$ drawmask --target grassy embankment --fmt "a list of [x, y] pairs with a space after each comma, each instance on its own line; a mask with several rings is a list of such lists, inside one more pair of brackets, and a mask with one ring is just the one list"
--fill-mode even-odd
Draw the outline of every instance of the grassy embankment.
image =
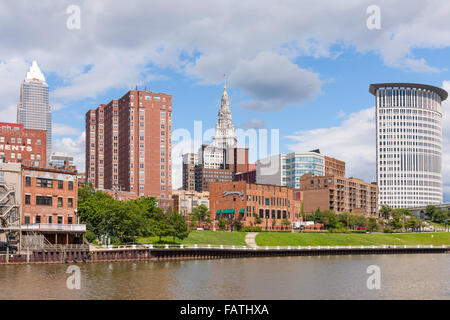
[[[176, 243], [181, 244], [200, 244], [223, 245], [229, 245], [244, 246], [246, 245], [245, 238], [246, 232], [238, 232], [216, 231], [204, 231], [191, 231], [188, 237], [181, 241], [178, 239], [176, 239]], [[157, 243], [159, 239], [158, 237], [150, 237], [146, 238], [139, 238], [137, 243]], [[173, 238], [169, 237], [162, 237], [162, 243], [172, 243]]]
[[355, 234], [335, 233], [293, 233], [271, 232], [262, 232], [257, 235], [255, 240], [258, 246], [347, 246], [353, 246], [362, 245], [366, 246], [373, 245], [450, 245], [450, 233], [416, 233], [394, 234], [377, 233], [365, 234], [353, 233]]

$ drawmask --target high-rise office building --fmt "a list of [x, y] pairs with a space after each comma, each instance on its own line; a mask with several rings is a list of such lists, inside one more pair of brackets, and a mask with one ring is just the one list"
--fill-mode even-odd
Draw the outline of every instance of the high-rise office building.
[[25, 129], [31, 129], [46, 130], [46, 137], [47, 141], [46, 145], [47, 151], [46, 160], [49, 161], [51, 153], [52, 143], [52, 116], [51, 107], [49, 103], [49, 89], [44, 77], [36, 61], [33, 61], [31, 66], [21, 86], [20, 93], [20, 101], [17, 110], [17, 123], [23, 124]]
[[376, 114], [376, 141], [377, 183], [379, 187], [379, 205], [388, 205], [394, 208], [411, 207], [438, 204], [443, 202], [442, 155], [442, 113], [441, 102], [447, 99], [448, 93], [443, 89], [429, 85], [406, 83], [380, 83], [370, 85], [369, 92], [375, 96]]
[[172, 179], [171, 139], [172, 129], [172, 96], [168, 94], [137, 90], [131, 90], [118, 100], [113, 100], [105, 105], [101, 105], [95, 110], [89, 110], [86, 114], [86, 178], [88, 183], [93, 183], [97, 189], [126, 191], [134, 193], [138, 196], [153, 196], [157, 198], [161, 207], [168, 207], [171, 201]]
[[261, 159], [256, 162], [256, 182], [259, 184], [268, 184], [282, 186], [287, 186], [293, 188], [300, 188], [300, 179], [303, 174], [310, 173], [317, 176], [323, 176], [325, 172], [325, 164], [324, 155], [319, 153], [319, 149], [307, 152], [294, 152], [287, 154], [279, 154]]

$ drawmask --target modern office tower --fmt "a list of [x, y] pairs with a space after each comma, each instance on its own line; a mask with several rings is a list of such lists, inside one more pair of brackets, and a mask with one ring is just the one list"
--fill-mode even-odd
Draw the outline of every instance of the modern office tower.
[[20, 100], [17, 111], [17, 123], [23, 124], [25, 129], [31, 129], [46, 130], [47, 134], [47, 144], [46, 142], [47, 153], [46, 158], [48, 163], [50, 158], [52, 145], [52, 116], [51, 107], [49, 103], [49, 89], [44, 77], [36, 61], [33, 61], [24, 81], [21, 85], [20, 96]]
[[68, 155], [67, 153], [59, 152], [53, 152], [51, 156], [50, 163], [49, 163], [51, 167], [56, 168], [62, 168], [72, 166], [74, 165], [73, 161], [73, 157]]
[[324, 155], [317, 150], [306, 152], [294, 152], [287, 154], [282, 154], [271, 156], [261, 159], [256, 162], [256, 182], [259, 184], [269, 184], [281, 186], [287, 186], [293, 188], [300, 188], [300, 178], [303, 174], [310, 173], [317, 176], [323, 176], [325, 171], [324, 162]]
[[171, 199], [172, 180], [171, 147], [172, 119], [172, 96], [162, 93], [156, 93], [145, 90], [131, 90], [118, 100], [113, 100], [108, 104], [99, 106], [96, 110], [89, 110], [86, 114], [86, 178], [88, 183], [92, 182], [98, 189], [122, 191], [134, 193], [138, 196], [155, 196], [158, 200], [161, 207], [170, 207]]
[[411, 207], [440, 204], [443, 200], [442, 155], [442, 113], [441, 102], [447, 99], [448, 93], [443, 89], [429, 85], [405, 83], [380, 83], [370, 85], [369, 92], [375, 96], [376, 106], [376, 139], [377, 183], [379, 187], [379, 205], [388, 205], [394, 208]]

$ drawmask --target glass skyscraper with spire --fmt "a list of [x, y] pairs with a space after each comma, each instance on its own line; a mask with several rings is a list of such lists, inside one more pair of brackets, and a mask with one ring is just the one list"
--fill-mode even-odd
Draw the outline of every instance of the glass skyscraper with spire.
[[46, 130], [47, 134], [46, 142], [47, 152], [47, 162], [49, 161], [52, 147], [52, 116], [51, 107], [49, 103], [49, 89], [44, 77], [36, 61], [33, 61], [31, 66], [21, 86], [20, 95], [20, 101], [17, 110], [17, 123], [24, 125], [24, 128]]

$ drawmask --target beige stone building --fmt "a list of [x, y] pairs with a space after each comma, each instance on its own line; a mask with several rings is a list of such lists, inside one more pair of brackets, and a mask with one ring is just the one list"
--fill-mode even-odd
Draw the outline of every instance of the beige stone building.
[[209, 208], [210, 208], [209, 199], [209, 192], [199, 192], [183, 190], [173, 190], [172, 195], [174, 206], [174, 210], [181, 214], [186, 215], [192, 212], [195, 207], [202, 204]]

